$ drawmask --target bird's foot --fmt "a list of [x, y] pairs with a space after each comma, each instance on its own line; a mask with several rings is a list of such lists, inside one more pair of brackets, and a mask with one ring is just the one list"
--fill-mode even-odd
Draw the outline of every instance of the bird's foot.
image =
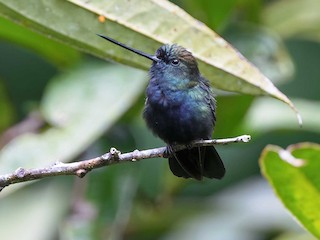
[[167, 144], [166, 149], [163, 154], [164, 159], [165, 158], [168, 158], [173, 155], [174, 151], [174, 150], [172, 145], [168, 145]]
[[193, 148], [193, 147], [192, 143], [187, 143], [189, 144], [185, 144], [186, 148], [189, 150]]

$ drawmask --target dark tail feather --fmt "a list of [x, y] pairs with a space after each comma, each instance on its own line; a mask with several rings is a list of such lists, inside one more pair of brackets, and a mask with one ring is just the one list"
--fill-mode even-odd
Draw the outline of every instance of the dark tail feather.
[[225, 173], [225, 168], [223, 163], [218, 153], [214, 147], [213, 146], [211, 147], [206, 147], [206, 157], [204, 163], [204, 176], [209, 178], [213, 178], [220, 179], [224, 177]]
[[174, 175], [179, 177], [190, 178], [194, 178], [200, 181], [203, 177], [220, 179], [225, 175], [225, 169], [222, 160], [213, 146], [209, 146], [207, 147], [198, 147], [190, 149], [187, 149], [173, 153], [171, 157], [169, 157], [169, 164], [170, 168]]

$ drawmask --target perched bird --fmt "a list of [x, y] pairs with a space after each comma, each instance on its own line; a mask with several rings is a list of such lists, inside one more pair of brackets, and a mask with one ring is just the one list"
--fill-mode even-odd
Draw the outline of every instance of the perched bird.
[[150, 76], [150, 80], [146, 92], [147, 96], [143, 116], [149, 128], [158, 136], [168, 144], [169, 164], [171, 170], [173, 174], [179, 177], [190, 178], [201, 180], [203, 177], [221, 179], [225, 173], [225, 169], [222, 161], [217, 152], [213, 146], [197, 147], [190, 147], [180, 151], [174, 152], [171, 147], [177, 144], [189, 144], [195, 140], [210, 139], [215, 125], [216, 118], [215, 114], [216, 108], [216, 102], [208, 81], [200, 74], [196, 60], [191, 53], [184, 48], [175, 44], [171, 45], [167, 44], [162, 46], [157, 50], [155, 55], [151, 55], [127, 46], [108, 37], [97, 34], [101, 37], [109, 41], [153, 61], [149, 72]]

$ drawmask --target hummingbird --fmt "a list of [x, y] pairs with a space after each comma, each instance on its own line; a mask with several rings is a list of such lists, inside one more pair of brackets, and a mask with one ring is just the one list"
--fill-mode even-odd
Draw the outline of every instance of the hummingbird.
[[[96, 34], [104, 39], [146, 58], [153, 61], [149, 71], [150, 80], [146, 90], [146, 99], [143, 113], [143, 117], [147, 125], [153, 133], [162, 139], [167, 145], [167, 151], [169, 165], [170, 169], [175, 176], [200, 180], [204, 177], [210, 178], [221, 179], [225, 173], [225, 167], [219, 155], [213, 146], [192, 147], [191, 142], [197, 140], [206, 140], [211, 139], [216, 121], [216, 102], [208, 80], [203, 77], [199, 71], [197, 61], [190, 51], [183, 47], [176, 44], [166, 44], [162, 46], [152, 55], [130, 47], [104, 35]], [[188, 145], [186, 149], [174, 152], [174, 146], [177, 144], [183, 144]]]

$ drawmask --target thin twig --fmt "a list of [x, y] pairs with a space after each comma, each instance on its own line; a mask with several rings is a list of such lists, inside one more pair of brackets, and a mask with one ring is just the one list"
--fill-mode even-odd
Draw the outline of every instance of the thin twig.
[[[122, 154], [121, 152], [114, 148], [111, 148], [109, 152], [99, 157], [77, 162], [67, 163], [57, 162], [50, 166], [45, 168], [36, 168], [30, 169], [18, 168], [15, 172], [3, 175], [0, 175], [0, 191], [7, 186], [16, 183], [34, 180], [52, 176], [65, 175], [75, 175], [81, 178], [85, 176], [90, 171], [93, 169], [120, 163], [125, 162], [134, 162], [142, 159], [162, 157], [166, 156], [166, 147], [157, 148], [139, 151], [140, 150], [135, 150], [132, 152]], [[176, 145], [172, 148], [175, 152], [189, 147], [204, 146], [242, 142], [249, 142], [251, 138], [249, 135], [244, 135], [232, 138], [195, 141], [187, 145]]]
[[4, 146], [14, 138], [25, 133], [36, 132], [45, 124], [45, 122], [41, 115], [38, 111], [32, 111], [27, 117], [20, 122], [13, 126], [8, 129], [2, 133], [1, 132], [0, 139], [0, 149]]

